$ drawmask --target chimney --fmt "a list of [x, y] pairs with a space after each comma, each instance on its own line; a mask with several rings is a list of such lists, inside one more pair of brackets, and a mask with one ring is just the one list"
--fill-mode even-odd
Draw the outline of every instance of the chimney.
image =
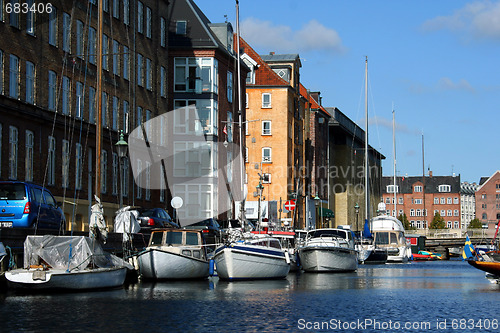
[[275, 55], [275, 52], [270, 52], [270, 55]]
[[433, 174], [431, 170], [429, 170], [429, 177], [432, 178]]

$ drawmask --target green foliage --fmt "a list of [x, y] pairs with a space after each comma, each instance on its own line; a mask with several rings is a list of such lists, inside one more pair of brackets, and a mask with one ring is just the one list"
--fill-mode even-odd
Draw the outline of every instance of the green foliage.
[[408, 220], [406, 214], [403, 214], [398, 216], [398, 220], [400, 220], [401, 221], [403, 225], [405, 230], [416, 230], [416, 227], [412, 226], [410, 222]]
[[444, 219], [443, 219], [439, 213], [436, 213], [434, 216], [432, 221], [429, 227], [429, 229], [447, 229], [446, 226]]
[[482, 228], [482, 224], [480, 220], [476, 218], [472, 220], [471, 220], [469, 224], [468, 229], [478, 229]]

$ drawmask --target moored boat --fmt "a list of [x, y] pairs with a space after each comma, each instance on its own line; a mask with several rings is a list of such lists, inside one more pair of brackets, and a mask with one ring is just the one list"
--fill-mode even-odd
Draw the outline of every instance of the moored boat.
[[215, 251], [214, 258], [219, 278], [225, 280], [273, 279], [278, 279], [285, 278], [290, 270], [290, 259], [288, 253], [282, 249], [279, 240], [266, 234], [256, 234], [246, 233], [242, 234], [239, 230], [233, 230], [226, 244], [218, 247]]
[[290, 261], [290, 272], [295, 272], [300, 270], [297, 260], [298, 255], [297, 253], [295, 241], [296, 237], [296, 232], [292, 231], [268, 230], [266, 231], [252, 231], [253, 234], [266, 234], [278, 239], [280, 243], [282, 248], [288, 253]]
[[357, 252], [354, 245], [354, 240], [350, 230], [334, 228], [326, 228], [309, 231], [306, 237], [305, 244], [299, 250], [299, 256], [302, 269], [307, 272], [342, 272], [355, 271], [357, 268]]
[[101, 246], [96, 240], [83, 236], [55, 236], [51, 235], [37, 236], [28, 235], [24, 244], [24, 268], [7, 271], [5, 274], [9, 287], [19, 289], [42, 290], [86, 290], [122, 287], [128, 270], [134, 268], [122, 259], [103, 251]]
[[150, 238], [150, 242], [147, 249], [138, 255], [139, 272], [142, 278], [149, 279], [203, 279], [208, 277], [209, 273], [209, 262], [207, 258], [206, 248], [203, 241], [201, 230], [162, 229], [153, 231]]

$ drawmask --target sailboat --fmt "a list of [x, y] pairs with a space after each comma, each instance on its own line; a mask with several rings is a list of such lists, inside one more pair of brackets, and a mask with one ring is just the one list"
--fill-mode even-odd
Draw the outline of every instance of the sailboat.
[[[214, 260], [219, 278], [232, 281], [236, 280], [255, 279], [276, 279], [285, 278], [290, 269], [290, 259], [287, 252], [281, 248], [279, 240], [267, 234], [257, 234], [249, 232], [248, 233], [244, 207], [244, 201], [241, 202], [240, 209], [240, 217], [242, 229], [231, 229], [228, 238], [224, 244], [215, 249], [213, 260]], [[236, 23], [237, 45], [237, 64], [238, 78], [241, 78], [240, 59], [239, 9], [239, 2], [236, 0]], [[241, 80], [238, 79], [238, 101], [239, 123], [240, 149], [243, 150], [243, 129], [241, 97]], [[240, 181], [243, 182], [244, 178], [244, 172], [243, 167], [244, 163], [240, 163], [241, 169], [241, 176]], [[244, 155], [240, 150], [240, 157]]]
[[366, 56], [365, 63], [365, 129], [364, 152], [365, 186], [365, 224], [359, 241], [356, 245], [356, 249], [358, 252], [358, 262], [362, 264], [384, 264], [387, 260], [387, 254], [386, 250], [379, 247], [377, 245], [370, 229], [369, 216], [370, 212], [369, 207], [370, 207], [369, 194], [370, 186], [369, 182], [368, 143], [368, 61]]
[[[103, 207], [99, 198], [95, 195], [96, 202], [92, 207], [92, 213], [89, 219], [89, 236], [80, 236], [28, 235], [24, 243], [24, 267], [8, 271], [5, 275], [9, 286], [15, 289], [44, 290], [90, 290], [121, 287], [124, 283], [128, 269], [132, 270], [133, 266], [121, 258], [103, 251], [102, 246], [107, 240], [108, 231], [103, 214]], [[101, 161], [101, 138], [102, 128], [101, 124], [102, 70], [102, 32], [103, 16], [102, 1], [98, 1], [98, 13], [99, 29], [97, 65], [97, 97], [98, 113], [96, 119], [96, 172], [95, 193], [100, 193], [101, 183], [100, 173]]]

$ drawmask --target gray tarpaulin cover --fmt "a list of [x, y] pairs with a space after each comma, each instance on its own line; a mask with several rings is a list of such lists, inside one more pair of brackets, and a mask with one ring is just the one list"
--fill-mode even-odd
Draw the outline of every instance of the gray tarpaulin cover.
[[91, 262], [96, 266], [101, 268], [118, 266], [121, 267], [125, 266], [132, 269], [132, 266], [120, 258], [116, 256], [103, 251], [99, 243], [88, 237], [82, 236], [56, 236], [52, 235], [34, 236], [29, 235], [26, 239], [24, 245], [24, 267], [28, 269], [30, 265], [40, 265], [40, 258], [54, 269], [81, 270], [87, 268]]

